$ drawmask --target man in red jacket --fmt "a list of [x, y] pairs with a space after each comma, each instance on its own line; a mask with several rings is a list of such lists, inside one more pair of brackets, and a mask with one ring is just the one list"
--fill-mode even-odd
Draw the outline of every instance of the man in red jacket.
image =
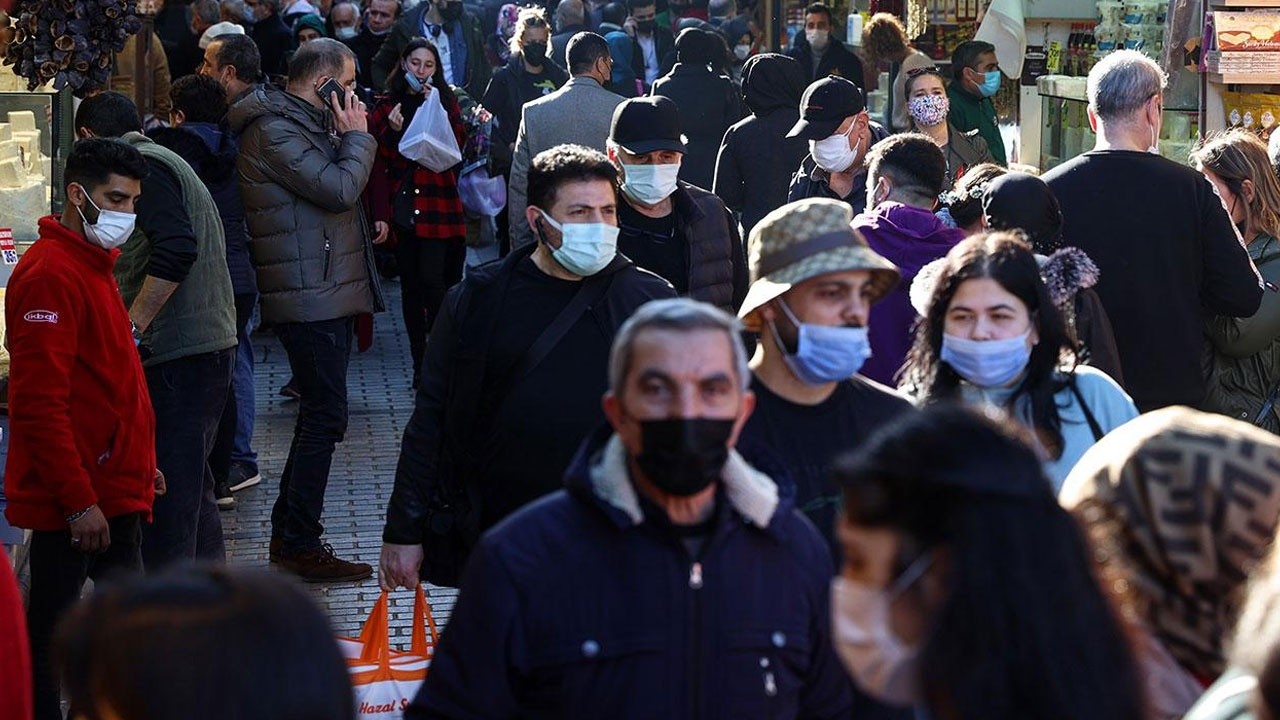
[[98, 579], [112, 572], [141, 572], [141, 524], [150, 517], [154, 495], [164, 493], [164, 483], [156, 468], [154, 419], [130, 319], [111, 273], [121, 246], [131, 235], [135, 202], [148, 167], [138, 150], [114, 140], [92, 139], [76, 143], [65, 165], [66, 206], [61, 218], [50, 216], [39, 220], [40, 240], [22, 256], [8, 284], [4, 311], [10, 352], [10, 449], [5, 476], [6, 516], [13, 526], [31, 529], [29, 614], [36, 720], [61, 719], [58, 684], [49, 662], [50, 636], [60, 615], [78, 596], [87, 577]]

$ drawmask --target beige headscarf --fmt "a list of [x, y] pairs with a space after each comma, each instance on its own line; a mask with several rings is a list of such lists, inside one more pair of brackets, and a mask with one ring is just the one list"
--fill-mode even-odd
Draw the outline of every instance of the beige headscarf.
[[1118, 428], [1088, 450], [1068, 477], [1058, 498], [1077, 517], [1093, 542], [1103, 578], [1117, 594], [1129, 597], [1125, 615], [1149, 629], [1183, 667], [1202, 679], [1215, 679], [1224, 669], [1223, 642], [1235, 620], [1247, 576], [1274, 540], [1280, 508], [1280, 437], [1241, 422], [1180, 407], [1151, 412]]

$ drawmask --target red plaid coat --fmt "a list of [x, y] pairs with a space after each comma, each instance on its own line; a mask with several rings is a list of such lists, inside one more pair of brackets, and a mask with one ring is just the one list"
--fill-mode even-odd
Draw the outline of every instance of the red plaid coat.
[[[421, 239], [464, 240], [466, 233], [464, 209], [457, 190], [458, 167], [441, 172], [434, 172], [402, 156], [397, 149], [403, 132], [393, 130], [388, 120], [391, 110], [400, 102], [406, 128], [422, 99], [418, 97], [400, 97], [382, 95], [377, 97], [368, 119], [369, 131], [379, 141], [378, 153], [365, 195], [372, 218], [396, 226], [394, 212], [396, 195], [402, 191], [413, 192], [413, 236]], [[455, 100], [445, 108], [460, 148], [466, 143], [466, 133], [459, 105]]]

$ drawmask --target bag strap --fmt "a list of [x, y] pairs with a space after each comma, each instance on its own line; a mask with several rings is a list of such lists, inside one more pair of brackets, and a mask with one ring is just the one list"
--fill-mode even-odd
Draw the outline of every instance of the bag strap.
[[1277, 384], [1273, 389], [1265, 400], [1260, 410], [1252, 422], [1256, 426], [1261, 426], [1264, 420], [1273, 409], [1278, 399], [1280, 399], [1280, 384]]
[[[410, 651], [412, 655], [420, 657], [431, 657], [438, 643], [439, 637], [437, 628], [430, 605], [421, 584], [416, 587]], [[428, 640], [428, 631], [430, 636]]]
[[604, 296], [613, 282], [616, 272], [604, 277], [596, 275], [584, 279], [572, 299], [538, 337], [509, 374], [503, 389], [503, 394], [532, 371], [536, 369], [587, 310]]
[[1069, 385], [1072, 392], [1080, 406], [1096, 442], [1101, 440], [1105, 434], [1085, 400], [1076, 383], [1076, 377], [1073, 372]]
[[359, 638], [361, 645], [360, 660], [367, 663], [377, 662], [383, 664], [389, 662], [390, 648], [388, 633], [389, 616], [388, 609], [388, 591], [383, 590], [371, 611], [363, 627]]

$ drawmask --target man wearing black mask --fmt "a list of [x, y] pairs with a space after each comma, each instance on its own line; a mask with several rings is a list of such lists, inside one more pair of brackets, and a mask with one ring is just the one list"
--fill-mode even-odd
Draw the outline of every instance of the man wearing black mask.
[[602, 403], [610, 425], [589, 437], [566, 475], [566, 488], [524, 508], [484, 536], [472, 557], [448, 628], [434, 656], [428, 680], [405, 714], [407, 720], [435, 717], [584, 717], [623, 720], [654, 717], [823, 718], [849, 717], [852, 686], [834, 657], [829, 626], [829, 584], [835, 568], [815, 529], [798, 515], [789, 497], [770, 478], [750, 467], [732, 448], [754, 406], [740, 324], [719, 309], [690, 299], [667, 299], [644, 304], [617, 332], [609, 359], [609, 389]]
[[662, 68], [671, 66], [664, 63], [669, 54], [674, 60], [675, 46], [674, 36], [669, 28], [661, 25], [657, 22], [657, 13], [656, 0], [630, 0], [629, 5], [630, 14], [622, 28], [633, 38], [635, 43], [632, 66], [637, 78], [642, 79], [646, 95], [662, 72]]
[[387, 81], [393, 71], [398, 67], [400, 55], [411, 39], [419, 36], [428, 38], [437, 48], [446, 78], [450, 85], [461, 88], [474, 98], [480, 96], [486, 88], [492, 75], [492, 69], [485, 56], [484, 37], [479, 19], [470, 10], [465, 10], [462, 0], [425, 0], [395, 23], [388, 37], [372, 60], [372, 80], [376, 89], [385, 90]]

